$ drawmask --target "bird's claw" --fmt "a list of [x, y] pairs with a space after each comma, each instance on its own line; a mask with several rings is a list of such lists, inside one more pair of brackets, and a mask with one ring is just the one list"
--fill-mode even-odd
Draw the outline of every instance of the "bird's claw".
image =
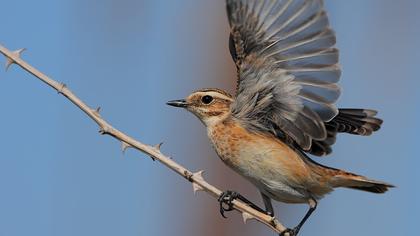
[[232, 202], [240, 196], [239, 193], [232, 191], [226, 191], [222, 193], [218, 199], [218, 200], [220, 204], [220, 211], [221, 215], [225, 218], [227, 218], [224, 213], [227, 211], [231, 211], [234, 210]]
[[287, 229], [280, 233], [279, 236], [285, 236], [286, 234], [287, 232], [288, 234], [288, 236], [297, 236], [299, 229], [298, 231], [295, 227], [294, 229], [287, 228]]

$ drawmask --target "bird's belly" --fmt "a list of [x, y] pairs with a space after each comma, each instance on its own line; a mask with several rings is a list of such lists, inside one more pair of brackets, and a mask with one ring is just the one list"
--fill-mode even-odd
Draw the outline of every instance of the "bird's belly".
[[299, 186], [293, 179], [289, 171], [285, 169], [278, 160], [278, 158], [272, 158], [269, 150], [258, 152], [253, 151], [250, 153], [245, 147], [237, 158], [237, 165], [230, 167], [254, 184], [258, 189], [266, 195], [275, 200], [288, 203], [306, 203], [310, 197], [308, 193], [304, 190], [303, 186]]
[[298, 175], [301, 168], [299, 161], [293, 157], [288, 155], [296, 155], [285, 147], [285, 149], [279, 148], [278, 142], [272, 142], [260, 137], [241, 136], [237, 134], [231, 134], [227, 134], [216, 138], [211, 138], [215, 149], [222, 161], [231, 168], [254, 184], [259, 190], [274, 200], [290, 203], [301, 203], [306, 202], [310, 197], [304, 187], [300, 184], [300, 180], [305, 178]]

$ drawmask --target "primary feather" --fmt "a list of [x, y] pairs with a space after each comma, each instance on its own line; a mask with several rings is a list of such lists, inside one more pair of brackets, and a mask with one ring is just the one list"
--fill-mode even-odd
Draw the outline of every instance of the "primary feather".
[[232, 115], [240, 121], [247, 128], [289, 137], [304, 150], [310, 150], [313, 140], [324, 140], [328, 137], [324, 122], [330, 121], [338, 114], [338, 110], [334, 104], [340, 95], [340, 89], [337, 83], [340, 76], [340, 69], [338, 65], [338, 50], [334, 48], [335, 42], [335, 34], [329, 27], [328, 19], [324, 10], [322, 0], [227, 0], [227, 7], [229, 22], [231, 27], [230, 44], [230, 50], [238, 70], [238, 86], [235, 101], [232, 105]]

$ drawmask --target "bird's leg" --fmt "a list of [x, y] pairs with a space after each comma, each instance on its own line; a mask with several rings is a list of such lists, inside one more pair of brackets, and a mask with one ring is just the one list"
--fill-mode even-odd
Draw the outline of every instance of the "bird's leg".
[[271, 200], [268, 196], [261, 192], [260, 192], [266, 209], [266, 214], [267, 214], [273, 217], [274, 215], [274, 211]]
[[301, 228], [304, 224], [306, 221], [315, 210], [317, 206], [317, 202], [315, 199], [311, 198], [309, 201], [309, 205], [310, 207], [308, 211], [304, 217], [301, 221], [295, 228], [291, 229], [287, 229], [280, 234], [280, 236], [282, 236], [286, 234], [287, 233], [289, 233], [290, 236], [296, 236], [299, 232]]
[[253, 203], [237, 192], [228, 190], [228, 191], [223, 192], [218, 199], [218, 200], [220, 204], [220, 211], [221, 215], [225, 218], [227, 218], [224, 214], [224, 212], [234, 210], [232, 202], [237, 199], [248, 205], [256, 210], [266, 214], [266, 212], [255, 204]]

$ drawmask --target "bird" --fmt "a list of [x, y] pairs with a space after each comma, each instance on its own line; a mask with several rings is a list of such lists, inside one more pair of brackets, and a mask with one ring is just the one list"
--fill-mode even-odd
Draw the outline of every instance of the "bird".
[[254, 185], [262, 195], [265, 211], [237, 192], [229, 190], [222, 193], [219, 198], [221, 214], [232, 209], [232, 200], [238, 199], [267, 214], [274, 216], [272, 200], [294, 204], [309, 204], [309, 210], [296, 227], [287, 229], [279, 235], [297, 235], [306, 221], [316, 208], [319, 200], [336, 188], [342, 187], [376, 193], [384, 193], [394, 186], [388, 183], [375, 180], [343, 170], [330, 167], [317, 163], [309, 155], [322, 157], [330, 154], [339, 133], [367, 136], [380, 129], [383, 122], [377, 115], [377, 111], [371, 109], [337, 108], [336, 102], [342, 90], [338, 84], [341, 73], [335, 32], [331, 29], [326, 11], [322, 0], [225, 0], [230, 29], [229, 40], [229, 50], [237, 70], [237, 86], [235, 96], [221, 89], [210, 88], [197, 90], [184, 99], [168, 101], [168, 105], [183, 108], [195, 115], [205, 125], [209, 139], [217, 154], [225, 164]]

